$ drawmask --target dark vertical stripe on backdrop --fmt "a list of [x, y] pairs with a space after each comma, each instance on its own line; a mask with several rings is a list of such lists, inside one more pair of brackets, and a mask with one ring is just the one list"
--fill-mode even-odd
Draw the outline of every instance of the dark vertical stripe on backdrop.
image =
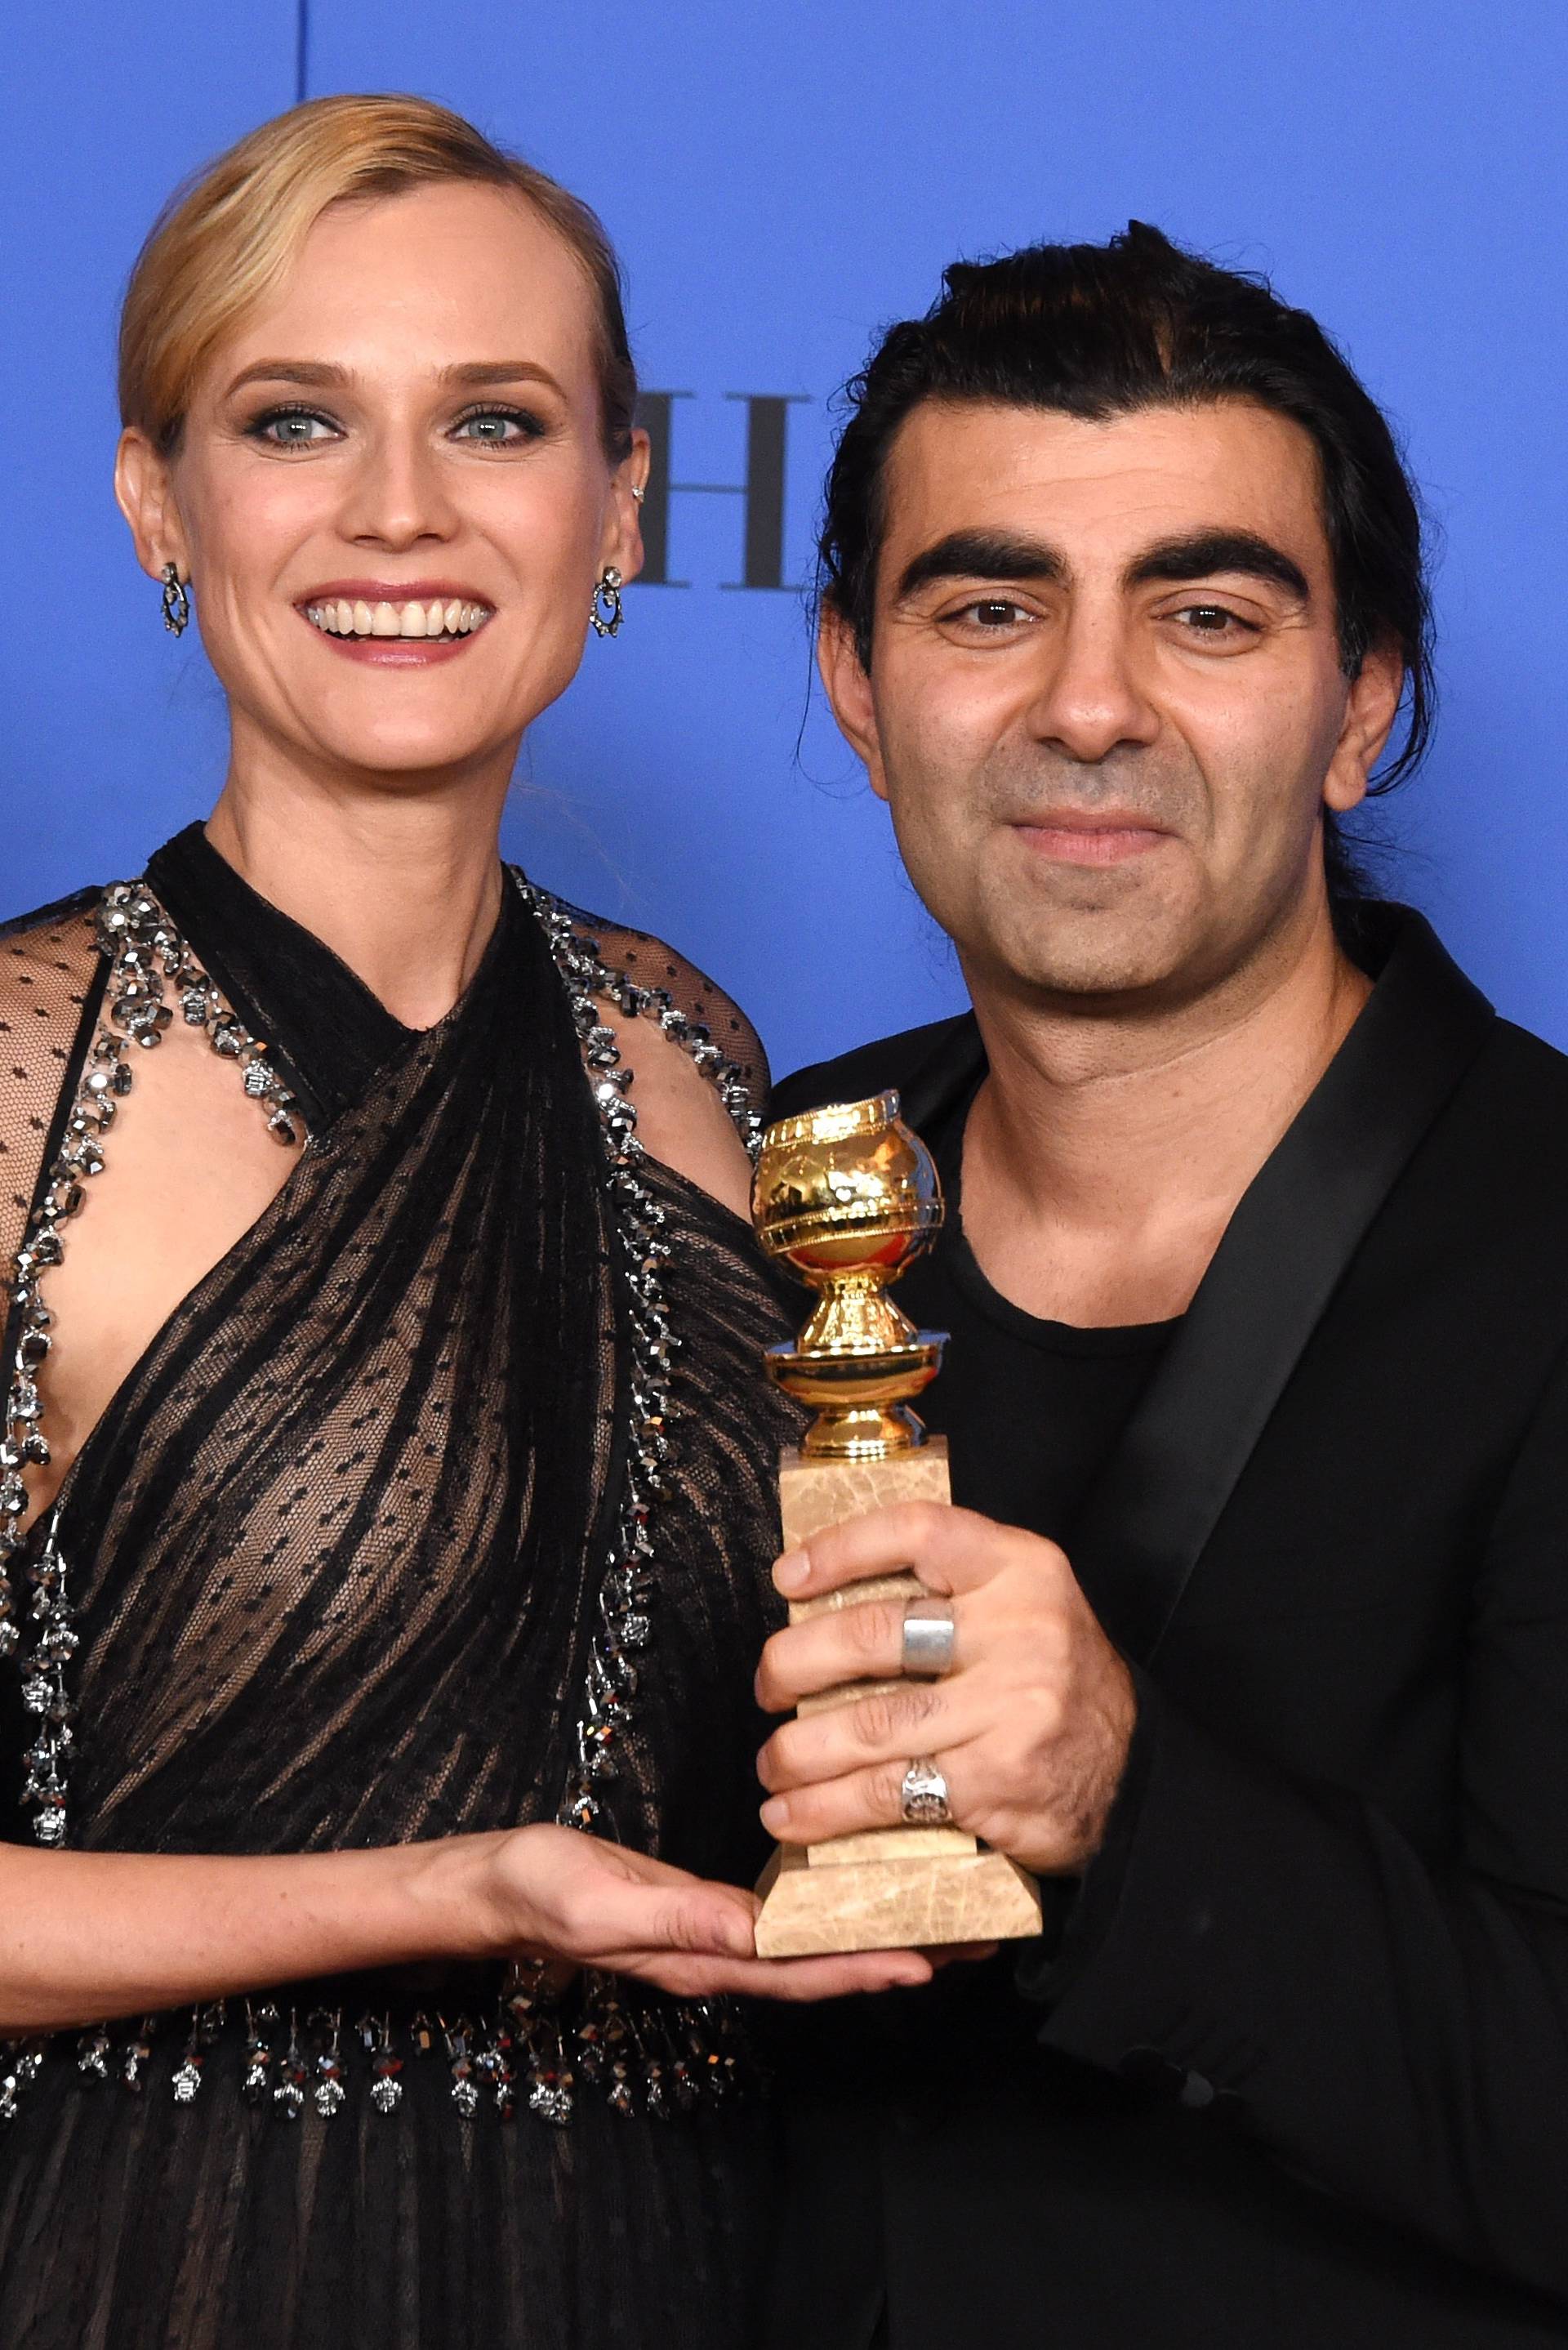
[[303, 103], [308, 94], [309, 0], [296, 0], [296, 77], [295, 103]]

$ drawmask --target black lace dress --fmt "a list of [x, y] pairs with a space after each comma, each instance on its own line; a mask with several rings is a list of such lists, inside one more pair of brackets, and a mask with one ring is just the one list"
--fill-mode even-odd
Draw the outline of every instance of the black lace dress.
[[[249, 890], [193, 827], [153, 858], [147, 879], [12, 924], [0, 943], [0, 1212], [10, 1284], [0, 1503], [10, 1614], [0, 1617], [3, 1833], [90, 1850], [278, 1852], [382, 1844], [557, 1816], [733, 1881], [759, 1864], [751, 1673], [770, 1621], [775, 1455], [788, 1430], [757, 1359], [786, 1318], [739, 1220], [640, 1150], [604, 997], [662, 1024], [711, 1075], [742, 1124], [765, 1085], [756, 1042], [732, 1008], [655, 941], [597, 929], [512, 876], [496, 933], [460, 1004], [431, 1032], [403, 1029], [326, 948]], [[9, 2048], [0, 2073], [0, 2343], [7, 2350], [431, 2350], [431, 2345], [742, 2345], [753, 2338], [772, 2192], [768, 2111], [749, 2080], [744, 2019], [597, 1981], [546, 1998], [536, 1984], [482, 1970], [318, 1982]], [[113, 1179], [113, 1121], [136, 1117], [139, 1055], [172, 1018], [203, 1027], [265, 1119], [307, 1139], [276, 1200], [158, 1332], [88, 1440], [43, 1524], [27, 1518], [16, 1471], [47, 1440], [47, 1276], [81, 1201]]]

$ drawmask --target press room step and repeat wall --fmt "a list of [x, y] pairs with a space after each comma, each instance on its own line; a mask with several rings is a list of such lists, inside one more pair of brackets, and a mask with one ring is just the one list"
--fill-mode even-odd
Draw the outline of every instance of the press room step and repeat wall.
[[1568, 13], [1560, 0], [1209, 0], [1198, 9], [1155, 0], [666, 0], [649, 8], [508, 0], [83, 1], [74, 8], [13, 10], [0, 61], [0, 494], [7, 570], [0, 641], [0, 912], [136, 868], [151, 846], [210, 806], [223, 774], [223, 707], [195, 638], [168, 639], [109, 498], [113, 309], [139, 240], [170, 185], [296, 94], [392, 88], [439, 96], [580, 191], [601, 213], [627, 261], [634, 337], [664, 462], [649, 579], [630, 591], [620, 639], [589, 644], [579, 681], [528, 744], [508, 821], [507, 849], [574, 899], [670, 934], [753, 1008], [779, 1067], [957, 1004], [959, 976], [899, 874], [886, 819], [813, 692], [804, 596], [835, 396], [879, 323], [926, 307], [945, 261], [1039, 237], [1101, 237], [1137, 215], [1218, 256], [1261, 268], [1327, 322], [1401, 427], [1439, 531], [1444, 714], [1434, 760], [1392, 810], [1392, 888], [1423, 905], [1502, 1007], [1568, 1045], [1568, 433], [1565, 429], [1568, 149], [1562, 135]]

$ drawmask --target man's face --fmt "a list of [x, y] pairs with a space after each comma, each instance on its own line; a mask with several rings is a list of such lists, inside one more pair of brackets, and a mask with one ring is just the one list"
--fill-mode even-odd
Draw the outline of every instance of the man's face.
[[1395, 713], [1402, 671], [1395, 655], [1372, 655], [1354, 685], [1343, 672], [1314, 447], [1301, 427], [1253, 402], [1231, 400], [1190, 409], [1142, 411], [1102, 423], [1015, 406], [923, 403], [901, 426], [888, 456], [870, 674], [841, 624], [825, 621], [823, 667], [837, 715], [890, 807], [904, 859], [922, 899], [958, 945], [971, 980], [1037, 995], [1183, 998], [1216, 985], [1296, 914], [1323, 911], [1321, 813], [1355, 806]]

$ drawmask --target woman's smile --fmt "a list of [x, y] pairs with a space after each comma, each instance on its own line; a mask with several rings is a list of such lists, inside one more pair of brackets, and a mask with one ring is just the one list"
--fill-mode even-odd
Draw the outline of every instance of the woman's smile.
[[459, 655], [493, 616], [494, 607], [452, 583], [434, 580], [398, 585], [366, 579], [344, 579], [327, 584], [296, 601], [295, 610], [340, 655], [371, 665], [407, 667], [430, 665]]

